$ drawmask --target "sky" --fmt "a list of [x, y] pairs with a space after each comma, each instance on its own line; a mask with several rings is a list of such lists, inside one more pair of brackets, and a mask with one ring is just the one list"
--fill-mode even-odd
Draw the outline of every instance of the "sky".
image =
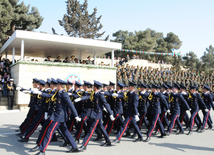
[[[206, 50], [210, 45], [214, 45], [214, 38], [213, 40], [214, 32], [214, 10], [213, 8], [214, 4], [214, 0], [88, 0], [88, 11], [91, 13], [94, 7], [98, 7], [97, 16], [102, 15], [101, 22], [103, 25], [102, 32], [106, 31], [103, 38], [110, 34], [110, 39], [113, 39], [112, 34], [119, 30], [127, 30], [130, 32], [145, 30], [149, 28], [158, 32], [162, 32], [165, 37], [167, 33], [172, 32], [178, 36], [182, 42], [182, 47], [174, 52], [180, 52], [184, 55], [190, 51], [192, 51], [196, 53], [198, 57], [201, 57]], [[66, 34], [64, 28], [60, 26], [58, 20], [61, 20], [66, 12], [66, 5], [65, 0], [20, 0], [20, 2], [23, 1], [26, 5], [30, 4], [31, 8], [33, 6], [37, 7], [40, 13], [44, 18], [41, 28], [34, 30], [38, 32], [43, 31], [48, 33], [52, 33], [52, 26], [58, 34]], [[81, 4], [85, 0], [80, 0]]]

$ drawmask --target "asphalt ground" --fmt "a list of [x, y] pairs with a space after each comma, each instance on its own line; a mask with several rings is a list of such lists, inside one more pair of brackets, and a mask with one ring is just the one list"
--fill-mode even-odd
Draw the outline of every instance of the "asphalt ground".
[[[171, 135], [164, 138], [158, 138], [157, 135], [152, 135], [151, 139], [148, 143], [144, 142], [140, 142], [134, 143], [132, 138], [128, 138], [122, 137], [121, 142], [110, 147], [102, 147], [99, 145], [105, 141], [101, 141], [95, 142], [91, 140], [88, 145], [86, 150], [84, 152], [76, 153], [74, 154], [88, 155], [92, 155], [96, 154], [103, 155], [116, 155], [120, 154], [127, 155], [138, 155], [142, 154], [151, 155], [180, 155], [184, 154], [191, 155], [214, 155], [214, 130], [207, 130], [203, 133], [199, 133], [195, 132], [191, 135], [186, 135], [187, 131], [182, 135], [177, 135], [172, 131]], [[11, 155], [20, 154], [18, 155], [37, 154], [28, 151], [36, 145], [36, 141], [41, 127], [40, 125], [30, 138], [29, 142], [23, 143], [18, 142], [16, 134], [15, 129], [17, 129], [22, 122], [26, 116], [27, 112], [21, 112], [18, 110], [11, 111], [0, 111], [0, 155], [6, 154]], [[46, 150], [46, 154], [49, 155], [67, 154], [69, 153], [64, 153], [70, 149], [70, 147], [59, 147], [63, 142], [62, 138], [55, 142], [51, 142]], [[141, 129], [145, 140], [146, 136], [146, 129]], [[116, 135], [112, 133], [110, 136], [111, 141], [115, 139]], [[211, 116], [214, 121], [214, 113], [212, 110]], [[93, 134], [92, 140], [96, 138], [96, 134]], [[80, 143], [83, 142], [81, 138]], [[82, 146], [79, 143], [78, 146]]]

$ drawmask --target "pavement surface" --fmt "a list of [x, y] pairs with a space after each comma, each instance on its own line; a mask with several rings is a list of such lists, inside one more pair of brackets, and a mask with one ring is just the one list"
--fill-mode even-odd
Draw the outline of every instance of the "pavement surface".
[[[88, 155], [92, 155], [96, 154], [103, 155], [116, 155], [120, 154], [127, 155], [138, 155], [142, 154], [151, 155], [180, 155], [184, 154], [193, 155], [214, 155], [214, 130], [207, 130], [203, 133], [192, 132], [194, 133], [189, 136], [186, 135], [187, 131], [182, 135], [176, 135], [173, 131], [171, 135], [164, 138], [159, 138], [153, 135], [148, 143], [144, 142], [140, 142], [134, 143], [132, 138], [122, 138], [120, 143], [109, 147], [101, 147], [100, 145], [103, 141], [96, 142], [90, 141], [87, 148], [84, 152], [76, 153], [74, 154]], [[6, 154], [11, 155], [20, 154], [18, 155], [37, 154], [28, 151], [36, 145], [36, 140], [39, 134], [40, 126], [30, 138], [29, 143], [21, 143], [17, 141], [17, 137], [15, 131], [24, 119], [27, 113], [28, 112], [21, 112], [17, 110], [12, 111], [0, 111], [0, 155]], [[48, 147], [46, 151], [46, 155], [68, 154], [64, 152], [67, 151], [71, 148], [69, 147], [62, 148], [58, 146], [61, 145], [63, 141], [60, 139], [56, 142], [51, 142]], [[117, 135], [111, 134], [109, 139], [114, 140]], [[146, 130], [143, 129], [142, 132], [144, 136], [144, 140], [146, 137]], [[214, 121], [214, 113], [212, 110], [211, 115]], [[92, 138], [93, 139], [97, 136], [94, 134]], [[81, 144], [78, 144], [79, 147]]]

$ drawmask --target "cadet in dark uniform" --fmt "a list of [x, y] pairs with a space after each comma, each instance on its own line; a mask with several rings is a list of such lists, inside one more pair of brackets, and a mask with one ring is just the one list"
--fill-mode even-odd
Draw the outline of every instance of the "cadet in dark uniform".
[[136, 142], [144, 140], [143, 139], [143, 137], [141, 133], [137, 124], [138, 121], [140, 120], [138, 114], [138, 109], [137, 109], [139, 102], [139, 97], [136, 91], [135, 90], [135, 86], [138, 85], [130, 81], [129, 82], [129, 92], [127, 94], [127, 101], [126, 106], [126, 110], [124, 116], [125, 114], [125, 120], [120, 130], [117, 135], [116, 139], [112, 142], [115, 143], [120, 143], [121, 138], [126, 131], [128, 126], [130, 122], [132, 123], [135, 130], [137, 131], [138, 137], [137, 139], [132, 142]]
[[152, 87], [152, 92], [149, 96], [148, 99], [150, 100], [150, 104], [148, 110], [149, 115], [150, 119], [150, 126], [149, 130], [147, 134], [147, 137], [145, 141], [148, 142], [150, 140], [150, 136], [151, 136], [154, 129], [155, 129], [157, 123], [159, 130], [160, 128], [161, 136], [162, 137], [166, 135], [164, 129], [163, 125], [160, 120], [161, 108], [160, 102], [162, 102], [162, 104], [167, 110], [167, 112], [169, 112], [169, 108], [166, 100], [164, 96], [159, 92], [157, 92], [157, 90], [159, 87], [153, 84]]
[[108, 135], [102, 123], [103, 112], [103, 108], [104, 106], [110, 115], [111, 120], [113, 121], [114, 119], [112, 110], [110, 109], [110, 105], [107, 103], [105, 98], [104, 93], [101, 89], [102, 85], [100, 82], [96, 81], [94, 81], [94, 93], [91, 94], [91, 96], [84, 96], [75, 100], [76, 102], [83, 101], [90, 99], [92, 104], [91, 103], [91, 108], [89, 117], [88, 121], [89, 125], [89, 129], [82, 143], [82, 146], [78, 149], [83, 150], [85, 150], [93, 134], [96, 129], [97, 126], [100, 131], [101, 131], [105, 139], [107, 141], [100, 146], [107, 146], [111, 145]]
[[[29, 111], [28, 112], [27, 116], [23, 122], [19, 127], [19, 128], [20, 129], [15, 131], [20, 131], [20, 134], [17, 135], [22, 135], [24, 133], [31, 123], [36, 114], [38, 109], [37, 108], [36, 104], [37, 100], [37, 95], [31, 94], [30, 97], [30, 101], [28, 107], [30, 107]], [[39, 80], [35, 78], [34, 77], [32, 84], [33, 82], [33, 88], [38, 88], [38, 86]], [[29, 91], [30, 93], [30, 90], [27, 90], [23, 88], [19, 91], [23, 92], [25, 91]]]
[[210, 91], [210, 87], [209, 87], [206, 85], [205, 84], [203, 88], [202, 99], [204, 100], [204, 104], [205, 103], [208, 110], [209, 111], [202, 110], [204, 117], [203, 124], [201, 132], [204, 132], [205, 130], [205, 128], [208, 122], [209, 127], [207, 128], [212, 129], [212, 121], [210, 115], [210, 111], [212, 107], [214, 110], [213, 99], [213, 98], [210, 92], [208, 91]]
[[122, 125], [123, 121], [121, 117], [121, 116], [123, 113], [123, 104], [124, 92], [123, 94], [122, 90], [124, 86], [124, 84], [122, 84], [122, 83], [118, 81], [117, 88], [117, 93], [113, 93], [112, 95], [113, 101], [113, 107], [112, 109], [114, 114], [115, 120], [113, 121], [109, 121], [108, 126], [106, 130], [109, 136], [114, 126], [114, 124], [117, 129], [118, 132], [120, 130], [118, 122], [118, 119]]
[[13, 108], [15, 94], [16, 88], [15, 84], [13, 82], [15, 81], [12, 79], [10, 79], [10, 83], [8, 85], [7, 83], [7, 88], [8, 102], [8, 110], [12, 110]]
[[[60, 127], [61, 131], [63, 132], [70, 144], [71, 144], [72, 148], [69, 152], [77, 152], [79, 151], [75, 142], [72, 136], [69, 132], [67, 128], [65, 123], [67, 120], [67, 112], [66, 108], [67, 106], [69, 107], [77, 122], [81, 121], [81, 118], [79, 118], [77, 112], [68, 95], [65, 89], [66, 82], [62, 80], [58, 79], [57, 80], [58, 84], [57, 85], [57, 93], [51, 95], [53, 97], [51, 97], [54, 101], [54, 109], [53, 107], [54, 112], [52, 114], [49, 118], [51, 121], [46, 123], [49, 123], [46, 134], [45, 134], [43, 139], [39, 147], [40, 152], [36, 155], [44, 155], [47, 148], [54, 132]], [[51, 94], [46, 95], [40, 92], [33, 92], [38, 94], [43, 96], [43, 94], [46, 98], [50, 98], [50, 95]], [[42, 134], [43, 134], [43, 132], [39, 133]], [[48, 125], [43, 125], [46, 126]]]
[[192, 130], [195, 122], [197, 125], [199, 129], [201, 124], [197, 121], [199, 120], [195, 119], [197, 114], [198, 114], [199, 108], [199, 103], [197, 102], [201, 102], [205, 108], [205, 106], [206, 106], [201, 97], [200, 94], [196, 93], [196, 87], [194, 86], [190, 86], [190, 91], [188, 99], [189, 97], [189, 103], [191, 110], [190, 109], [191, 115], [190, 120], [189, 131], [187, 135], [191, 135], [192, 134]]
[[172, 92], [169, 97], [169, 101], [171, 106], [170, 105], [171, 109], [170, 108], [171, 116], [171, 121], [169, 125], [168, 129], [166, 133], [168, 135], [170, 134], [175, 125], [176, 124], [180, 130], [181, 131], [177, 134], [183, 134], [184, 132], [184, 131], [181, 124], [179, 119], [180, 111], [180, 102], [181, 102], [185, 105], [188, 110], [190, 109], [188, 104], [181, 94], [178, 93], [178, 90], [181, 88], [176, 84], [175, 83], [172, 89]]

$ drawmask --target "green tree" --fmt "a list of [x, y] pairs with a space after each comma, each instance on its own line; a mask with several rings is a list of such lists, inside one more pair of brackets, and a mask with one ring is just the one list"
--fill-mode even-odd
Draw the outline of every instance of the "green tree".
[[19, 3], [19, 0], [1, 0], [0, 5], [0, 43], [1, 41], [0, 48], [8, 38], [11, 34], [12, 35], [15, 30], [26, 30], [31, 31], [40, 27], [42, 23], [43, 19], [38, 10], [36, 7], [32, 7], [31, 10], [32, 11], [29, 11], [30, 7], [30, 5], [26, 6], [24, 3], [24, 2]]
[[213, 72], [214, 68], [213, 70], [214, 66], [214, 48], [211, 44], [207, 49], [206, 47], [206, 52], [205, 50], [204, 54], [201, 59], [202, 59], [203, 65], [203, 70], [207, 73], [209, 74]]
[[173, 69], [177, 69], [175, 70], [178, 71], [181, 69], [182, 63], [182, 58], [179, 54], [178, 56], [175, 56], [173, 57], [172, 66]]
[[185, 55], [188, 55], [182, 58], [185, 60], [183, 61], [184, 67], [185, 68], [192, 71], [197, 71], [198, 70], [197, 65], [197, 64], [199, 61], [199, 59], [198, 59], [196, 54], [193, 52], [191, 51]]
[[90, 14], [89, 15], [88, 8], [88, 4], [87, 0], [85, 0], [83, 4], [76, 0], [68, 0], [66, 1], [67, 5], [67, 14], [65, 14], [62, 20], [59, 20], [59, 24], [63, 27], [69, 36], [71, 36], [83, 38], [92, 38], [90, 39], [100, 38], [106, 32], [99, 33], [103, 26], [100, 22], [102, 16], [96, 17], [97, 13], [97, 8], [94, 8], [94, 11]]

